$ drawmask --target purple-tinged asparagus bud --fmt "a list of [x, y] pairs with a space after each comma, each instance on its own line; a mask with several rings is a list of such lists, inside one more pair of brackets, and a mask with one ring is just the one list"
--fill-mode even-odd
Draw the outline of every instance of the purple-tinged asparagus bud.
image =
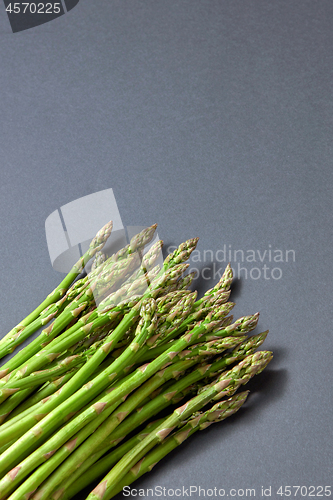
[[159, 271], [159, 267], [157, 266], [149, 272], [141, 276], [132, 282], [127, 282], [124, 284], [117, 290], [108, 295], [99, 305], [98, 308], [101, 312], [106, 311], [116, 306], [121, 307], [130, 307], [135, 304], [141, 299], [143, 294], [147, 289], [150, 283], [157, 275]]
[[222, 322], [224, 319], [229, 313], [235, 305], [235, 303], [229, 302], [226, 303], [217, 308], [212, 309], [203, 321], [206, 327], [206, 331], [209, 332], [213, 330], [221, 327]]
[[212, 295], [205, 296], [201, 299], [195, 304], [195, 308], [193, 312], [193, 319], [198, 320], [206, 316], [211, 311], [226, 303], [230, 295], [230, 291], [219, 291]]
[[186, 350], [181, 353], [180, 358], [183, 359], [183, 358], [188, 359], [197, 356], [215, 356], [219, 354], [228, 349], [234, 348], [236, 346], [241, 342], [247, 338], [244, 336], [242, 337], [226, 337], [208, 342], [200, 343], [191, 346]]
[[183, 320], [185, 316], [186, 316], [191, 312], [192, 308], [197, 296], [197, 292], [193, 292], [186, 295], [178, 301], [174, 307], [170, 311], [167, 317], [166, 317], [165, 321], [173, 324], [178, 323]]
[[[145, 340], [153, 335], [156, 329], [158, 319], [157, 310], [157, 306], [156, 301], [152, 298], [147, 298], [142, 301], [140, 309], [140, 313], [139, 313], [141, 317], [136, 329], [135, 334], [136, 339], [142, 332], [144, 330], [148, 332], [148, 335]], [[135, 344], [135, 348], [140, 345], [139, 344]]]
[[193, 281], [195, 276], [195, 272], [192, 272], [180, 278], [177, 283], [177, 288], [180, 290], [184, 290], [189, 289]]
[[109, 221], [106, 225], [101, 228], [91, 242], [88, 250], [79, 260], [73, 267], [72, 272], [76, 272], [78, 274], [82, 272], [87, 262], [99, 251], [103, 248], [105, 244], [111, 233], [113, 226], [113, 222]]
[[94, 294], [96, 299], [102, 298], [106, 293], [111, 294], [109, 293], [116, 290], [124, 281], [127, 275], [133, 272], [135, 268], [139, 265], [140, 261], [139, 255], [135, 253], [130, 255], [125, 259], [116, 262], [107, 269], [100, 277]]
[[188, 240], [183, 243], [172, 253], [167, 256], [164, 262], [164, 267], [165, 269], [169, 268], [186, 261], [190, 256], [194, 249], [196, 248], [199, 238], [193, 238]]
[[140, 249], [141, 249], [151, 241], [157, 227], [156, 223], [151, 226], [145, 229], [133, 237], [132, 238], [130, 242], [129, 247], [130, 252], [128, 253], [132, 253]]

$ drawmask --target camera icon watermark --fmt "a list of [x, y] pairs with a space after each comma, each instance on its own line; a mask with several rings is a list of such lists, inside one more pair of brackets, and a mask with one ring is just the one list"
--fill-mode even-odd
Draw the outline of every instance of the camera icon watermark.
[[[57, 271], [63, 273], [69, 273], [74, 265], [83, 257], [89, 248], [91, 241], [103, 226], [112, 220], [112, 230], [102, 250], [105, 259], [110, 257], [129, 244], [133, 237], [144, 230], [148, 226], [124, 226], [122, 221], [113, 190], [111, 188], [82, 197], [62, 206], [50, 214], [45, 222], [45, 229], [47, 245], [50, 259], [53, 268]], [[155, 231], [153, 237], [138, 253], [136, 261], [136, 268], [130, 267], [133, 276], [139, 268], [144, 256], [154, 244], [159, 241], [159, 234]], [[154, 261], [154, 265], [161, 268], [163, 264], [162, 252], [160, 247], [159, 252]], [[93, 260], [89, 260], [84, 269], [86, 273], [90, 272]], [[96, 303], [101, 301], [95, 296]]]

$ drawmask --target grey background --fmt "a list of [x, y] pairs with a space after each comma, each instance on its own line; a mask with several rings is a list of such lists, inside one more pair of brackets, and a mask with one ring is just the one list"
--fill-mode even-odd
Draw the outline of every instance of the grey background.
[[[332, 457], [331, 353], [332, 255], [332, 39], [333, 5], [332, 1], [188, 0], [179, 1], [81, 0], [75, 9], [53, 22], [13, 35], [1, 3], [0, 10], [0, 147], [1, 151], [0, 214], [0, 299], [1, 335], [5, 333], [46, 296], [61, 278], [51, 267], [43, 228], [47, 216], [66, 202], [112, 186], [124, 225], [159, 224], [159, 234], [167, 244], [177, 244], [189, 237], [200, 235], [199, 250], [211, 249], [215, 252], [226, 244], [235, 249], [295, 249], [296, 261], [278, 264], [284, 273], [281, 279], [236, 279], [234, 297], [237, 301], [235, 316], [261, 311], [259, 330], [271, 329], [264, 347], [274, 350], [275, 357], [268, 370], [249, 385], [253, 392], [243, 410], [235, 418], [194, 437], [138, 483], [142, 489], [159, 485], [169, 488], [196, 485], [206, 488], [256, 488], [259, 499], [261, 487], [272, 486], [272, 498], [280, 498], [275, 492], [280, 485], [330, 485]], [[212, 284], [201, 281], [201, 291]]]

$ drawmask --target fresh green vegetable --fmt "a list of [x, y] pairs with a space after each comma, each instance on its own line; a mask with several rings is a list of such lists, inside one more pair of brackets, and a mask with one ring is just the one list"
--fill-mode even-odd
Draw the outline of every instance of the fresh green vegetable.
[[[228, 302], [233, 273], [229, 264], [220, 281], [200, 298], [190, 289], [193, 279], [193, 274], [184, 274], [188, 266], [186, 262], [197, 245], [198, 238], [187, 240], [165, 259], [161, 269], [156, 264], [163, 242], [157, 240], [145, 254], [143, 249], [152, 239], [157, 225], [149, 227], [131, 239], [130, 243], [109, 258], [101, 251], [111, 231], [112, 223], [108, 223], [94, 238], [87, 253], [77, 262], [63, 281], [39, 306], [0, 341], [0, 358], [11, 352], [41, 326], [42, 331], [32, 342], [4, 364], [0, 371], [0, 500], [51, 500], [70, 499], [83, 488], [106, 476], [87, 498], [91, 500], [107, 500], [143, 474], [194, 433], [235, 413], [246, 400], [247, 393], [234, 394], [238, 387], [265, 368], [273, 356], [269, 351], [256, 351], [266, 338], [267, 332], [252, 336], [247, 336], [257, 325], [259, 314], [244, 316], [235, 321], [229, 314], [235, 303]], [[155, 423], [152, 419], [171, 406], [181, 402], [181, 406]], [[78, 277], [91, 258], [91, 271], [85, 276]], [[145, 423], [144, 432], [138, 428]]]

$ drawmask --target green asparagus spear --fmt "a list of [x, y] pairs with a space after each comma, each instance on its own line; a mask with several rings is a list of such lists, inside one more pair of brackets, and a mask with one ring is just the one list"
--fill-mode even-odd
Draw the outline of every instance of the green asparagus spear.
[[[143, 430], [118, 447], [112, 453], [106, 466], [106, 471], [102, 470], [101, 474], [96, 473], [96, 468], [95, 473], [91, 478], [90, 471], [90, 463], [86, 464], [86, 462], [80, 466], [78, 468], [67, 480], [63, 481], [61, 488], [52, 495], [52, 499], [65, 500], [69, 499], [76, 495], [80, 491], [91, 483], [96, 477], [96, 479], [104, 474], [115, 464], [121, 459], [121, 457], [141, 441], [153, 430], [161, 423], [163, 419], [161, 419], [148, 423], [144, 430]], [[42, 485], [33, 496], [31, 500], [41, 500], [44, 493], [44, 487]], [[88, 474], [88, 481], [85, 481], [85, 474], [82, 476], [83, 472]], [[96, 460], [92, 460], [93, 465]]]
[[[95, 450], [95, 461], [105, 453], [134, 429], [153, 416], [171, 404], [174, 398], [182, 394], [183, 391], [194, 386], [201, 380], [206, 380], [208, 383], [210, 378], [215, 376], [222, 371], [236, 360], [242, 360], [248, 355], [252, 354], [262, 343], [266, 337], [266, 332], [263, 333], [242, 342], [242, 349], [236, 348], [229, 354], [211, 364], [203, 363], [185, 377], [181, 377], [179, 381], [164, 389], [162, 393], [156, 396], [151, 401], [146, 403], [140, 411], [126, 418], [117, 429], [112, 431], [110, 435], [104, 434], [101, 444], [95, 443], [94, 440], [85, 446], [86, 449]], [[62, 479], [73, 471], [76, 463], [82, 463], [85, 451], [78, 448], [71, 459], [63, 464], [46, 483], [41, 499], [45, 499], [51, 490], [50, 484], [60, 483]], [[225, 348], [230, 347], [235, 339], [232, 339], [230, 344], [225, 338], [223, 342]], [[192, 349], [193, 355], [198, 355], [198, 349], [195, 345]], [[178, 366], [171, 366], [166, 370], [179, 370]], [[161, 375], [158, 374], [145, 384], [149, 384], [154, 379], [158, 379]], [[94, 462], [87, 458], [91, 466]], [[136, 392], [130, 397], [136, 398]], [[139, 394], [142, 388], [136, 390]], [[104, 425], [107, 426], [107, 420]]]
[[35, 320], [44, 309], [58, 300], [64, 295], [71, 284], [74, 280], [82, 271], [87, 262], [94, 256], [96, 252], [102, 249], [110, 235], [112, 230], [112, 221], [110, 221], [99, 231], [92, 241], [87, 251], [74, 265], [68, 274], [62, 281], [40, 305], [15, 327], [5, 336], [0, 341], [0, 346], [7, 344], [7, 341], [12, 339], [33, 321]]
[[[0, 466], [3, 473], [7, 471], [30, 453], [54, 431], [68, 414], [76, 411], [108, 385], [109, 376], [117, 377], [117, 371], [112, 371], [123, 364], [129, 356], [125, 351], [120, 357], [115, 360], [107, 370], [96, 377], [85, 386], [63, 402], [53, 411], [23, 436], [0, 457]], [[112, 391], [106, 398], [109, 406], [122, 395], [127, 394], [139, 386], [176, 355], [173, 351], [167, 351], [142, 370], [138, 370], [133, 373], [133, 381], [125, 384], [117, 390]], [[176, 354], [185, 349], [191, 339], [202, 332], [215, 327], [219, 322], [219, 315], [218, 311], [208, 319], [204, 321], [195, 329], [178, 341]], [[28, 457], [26, 461], [26, 467], [21, 466], [13, 481], [9, 473], [0, 481], [0, 492], [12, 490], [15, 486], [31, 469], [35, 460]], [[73, 381], [78, 381], [81, 371], [94, 359], [94, 355], [63, 389]], [[66, 435], [63, 431], [65, 439], [72, 436], [75, 431], [70, 426]], [[87, 409], [87, 422], [93, 418], [95, 412], [94, 408], [90, 413]], [[13, 439], [12, 426], [6, 437], [8, 441]], [[57, 440], [58, 447], [62, 445], [62, 440]], [[80, 426], [84, 423], [84, 419], [80, 419]], [[107, 402], [102, 399], [101, 403]]]
[[[122, 491], [124, 487], [129, 485], [144, 474], [151, 471], [154, 466], [168, 454], [180, 445], [197, 431], [203, 430], [212, 424], [222, 421], [237, 412], [244, 403], [248, 395], [248, 391], [244, 391], [224, 401], [218, 403], [208, 410], [199, 412], [189, 419], [187, 423], [179, 430], [171, 435], [159, 445], [152, 449], [144, 458], [134, 465], [119, 483], [115, 487], [112, 491], [110, 498], [114, 497], [118, 493]], [[80, 490], [85, 484], [89, 485], [92, 480], [101, 476], [112, 456], [110, 457], [105, 457], [97, 462], [85, 475], [81, 480]], [[71, 498], [72, 487], [64, 496], [59, 498], [67, 499]], [[100, 472], [98, 476], [96, 478], [96, 472]]]

